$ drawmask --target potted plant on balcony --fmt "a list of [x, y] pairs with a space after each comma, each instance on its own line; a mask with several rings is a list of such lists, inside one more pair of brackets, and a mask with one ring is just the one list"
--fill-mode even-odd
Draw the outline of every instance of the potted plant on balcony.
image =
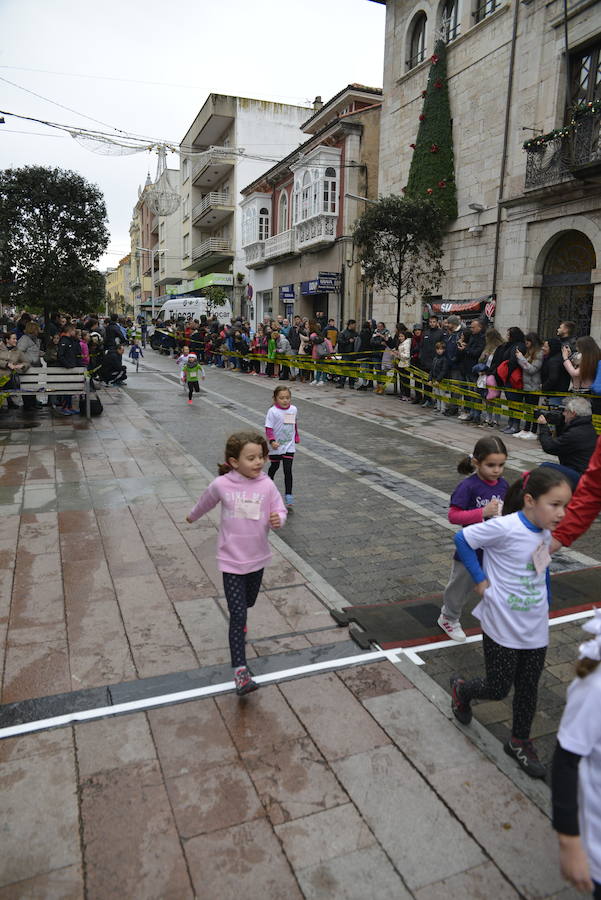
[[246, 276], [244, 273], [238, 272], [236, 276], [236, 278], [237, 284], [241, 285], [244, 283]]

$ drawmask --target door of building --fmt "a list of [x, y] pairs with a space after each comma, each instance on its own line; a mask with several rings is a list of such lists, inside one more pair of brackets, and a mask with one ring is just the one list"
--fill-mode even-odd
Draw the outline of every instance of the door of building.
[[570, 231], [563, 234], [551, 248], [544, 265], [540, 297], [538, 333], [543, 340], [555, 335], [558, 325], [563, 321], [574, 321], [576, 324], [575, 335], [590, 335], [593, 300], [593, 286], [591, 282], [591, 270], [596, 267], [596, 257], [593, 245], [585, 235], [577, 231]]

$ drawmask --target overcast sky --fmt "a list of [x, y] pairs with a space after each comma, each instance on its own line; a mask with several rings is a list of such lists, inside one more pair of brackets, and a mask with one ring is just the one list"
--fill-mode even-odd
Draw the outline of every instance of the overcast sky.
[[[108, 126], [179, 143], [209, 93], [215, 92], [304, 105], [320, 94], [324, 102], [350, 82], [382, 86], [385, 6], [363, 0], [172, 0], [169, 4], [155, 0], [138, 3], [128, 0], [0, 0], [0, 99], [0, 109], [60, 123], [110, 131]], [[156, 156], [145, 153], [128, 156], [100, 156], [82, 147], [69, 136], [30, 122], [8, 117], [0, 129], [0, 169], [28, 165], [57, 166], [73, 170], [100, 187], [106, 199], [111, 237], [110, 252], [98, 262], [101, 268], [116, 264], [130, 249], [128, 228], [139, 185], [156, 172]], [[6, 82], [7, 80], [55, 102], [51, 103]]]

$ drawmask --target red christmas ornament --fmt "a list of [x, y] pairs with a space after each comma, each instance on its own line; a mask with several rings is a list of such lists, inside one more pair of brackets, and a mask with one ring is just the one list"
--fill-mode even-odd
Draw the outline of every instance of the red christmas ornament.
[[420, 114], [419, 116], [419, 120], [420, 122], [425, 120], [426, 118], [427, 117], [423, 114]]
[[427, 95], [427, 90], [423, 90], [421, 93], [422, 98], [425, 98]]
[[446, 182], [444, 179], [438, 182], [438, 187], [442, 189], [442, 188], [446, 188]]
[[431, 57], [431, 63], [434, 65], [438, 63], [439, 59], [438, 55], [434, 54]]
[[428, 188], [427, 190], [427, 194], [429, 195], [433, 194], [433, 190], [432, 188]]
[[416, 148], [416, 144], [414, 143], [409, 144], [410, 148], [414, 149]]
[[434, 144], [432, 144], [430, 148], [430, 152], [432, 153], [436, 153], [439, 152], [439, 148], [438, 145]]
[[443, 82], [439, 80], [438, 80], [434, 83], [434, 87], [437, 89], [441, 89], [443, 86]]

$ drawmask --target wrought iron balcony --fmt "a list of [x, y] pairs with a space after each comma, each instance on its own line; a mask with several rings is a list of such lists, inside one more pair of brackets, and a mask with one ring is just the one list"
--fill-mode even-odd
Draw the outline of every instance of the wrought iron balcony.
[[294, 228], [274, 235], [265, 242], [265, 258], [269, 259], [294, 253], [295, 252], [294, 237]]
[[601, 113], [580, 118], [571, 133], [548, 140], [538, 146], [529, 147], [527, 153], [525, 189], [540, 188], [560, 183], [574, 177], [598, 180], [601, 175]]

